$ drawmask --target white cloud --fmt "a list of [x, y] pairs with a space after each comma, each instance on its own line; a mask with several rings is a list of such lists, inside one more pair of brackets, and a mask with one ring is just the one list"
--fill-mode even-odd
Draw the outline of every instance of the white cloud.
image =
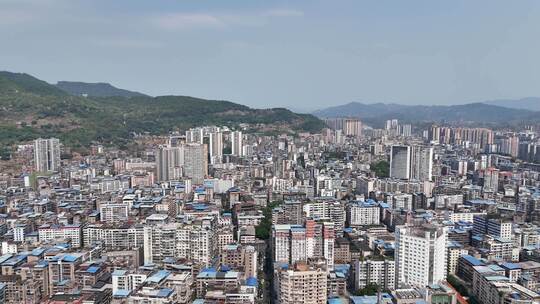
[[225, 26], [225, 23], [218, 17], [210, 14], [188, 13], [176, 13], [172, 14], [167, 14], [163, 15], [153, 18], [153, 23], [157, 26], [163, 29], [172, 30], [186, 29], [193, 28], [221, 28]]

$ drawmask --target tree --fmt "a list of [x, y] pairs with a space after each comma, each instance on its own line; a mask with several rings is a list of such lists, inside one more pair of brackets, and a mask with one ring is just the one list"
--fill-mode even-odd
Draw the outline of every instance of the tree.
[[259, 225], [257, 225], [255, 229], [256, 235], [257, 238], [265, 240], [270, 238], [270, 230], [272, 226], [272, 210], [276, 207], [277, 207], [283, 203], [283, 201], [274, 201], [269, 203], [268, 203], [266, 207], [263, 209], [263, 213], [264, 217]]
[[451, 285], [463, 296], [470, 296], [470, 294], [467, 287], [462, 283], [460, 279], [459, 279], [455, 276], [451, 274], [447, 276], [447, 282]]
[[1, 149], [0, 147], [0, 159], [3, 160], [10, 160], [11, 158], [11, 152], [10, 148], [6, 147], [2, 147]]
[[356, 290], [354, 293], [357, 296], [366, 296], [376, 295], [379, 289], [379, 286], [375, 283], [368, 283], [364, 288]]
[[374, 164], [371, 164], [371, 170], [374, 171], [377, 177], [389, 177], [389, 172], [390, 164], [386, 161], [382, 160]]

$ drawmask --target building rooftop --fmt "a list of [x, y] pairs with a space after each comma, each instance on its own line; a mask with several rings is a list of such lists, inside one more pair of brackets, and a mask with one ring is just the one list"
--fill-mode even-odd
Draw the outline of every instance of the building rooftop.
[[[352, 304], [379, 304], [378, 302], [378, 298], [375, 294], [374, 296], [350, 296], [350, 300]], [[382, 293], [381, 296], [381, 300], [382, 300], [380, 304], [383, 304], [392, 303], [392, 298], [393, 298], [390, 294], [386, 293]]]
[[508, 270], [512, 270], [521, 269], [521, 266], [520, 265], [515, 263], [510, 263], [509, 262], [501, 264], [502, 267], [508, 269]]
[[478, 259], [472, 256], [468, 255], [463, 255], [462, 258], [466, 260], [468, 262], [473, 266], [481, 266], [486, 264], [484, 263]]
[[170, 272], [166, 270], [161, 270], [155, 273], [151, 276], [146, 279], [147, 282], [155, 283], [159, 283], [168, 276], [170, 275]]

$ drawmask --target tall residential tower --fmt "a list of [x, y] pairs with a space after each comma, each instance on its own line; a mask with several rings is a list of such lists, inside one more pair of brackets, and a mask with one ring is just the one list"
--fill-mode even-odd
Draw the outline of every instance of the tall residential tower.
[[36, 171], [41, 172], [49, 172], [58, 171], [60, 167], [60, 143], [58, 139], [54, 138], [47, 139], [43, 139], [39, 138], [34, 141], [34, 162]]

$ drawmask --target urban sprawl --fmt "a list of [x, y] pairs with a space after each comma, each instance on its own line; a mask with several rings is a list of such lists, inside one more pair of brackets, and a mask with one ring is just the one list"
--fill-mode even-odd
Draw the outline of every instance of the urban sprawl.
[[159, 136], [136, 134], [128, 150], [97, 142], [82, 156], [54, 137], [19, 143], [11, 158], [16, 165], [0, 171], [0, 303], [131, 303], [136, 304], [201, 303], [329, 303], [382, 304], [391, 303], [484, 304], [540, 303], [540, 153], [539, 128], [531, 126], [512, 130], [470, 126], [401, 124], [399, 120], [388, 120], [381, 130], [365, 126], [355, 118], [332, 118], [325, 121], [327, 127], [317, 134], [305, 133], [270, 134], [254, 132], [250, 125], [201, 127]]

